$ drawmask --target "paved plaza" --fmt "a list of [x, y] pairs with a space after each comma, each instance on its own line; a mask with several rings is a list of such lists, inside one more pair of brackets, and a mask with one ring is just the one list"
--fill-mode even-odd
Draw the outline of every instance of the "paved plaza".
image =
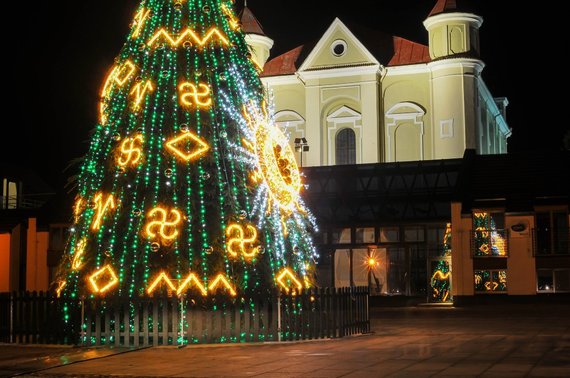
[[153, 377], [233, 377], [250, 376], [273, 377], [435, 377], [570, 377], [570, 305], [511, 305], [498, 308], [494, 306], [467, 308], [385, 308], [372, 310], [372, 334], [336, 340], [315, 341], [281, 344], [261, 344], [218, 346], [163, 347], [134, 350], [119, 349], [45, 348], [1, 346], [0, 374], [11, 375], [50, 377], [89, 377], [112, 376]]

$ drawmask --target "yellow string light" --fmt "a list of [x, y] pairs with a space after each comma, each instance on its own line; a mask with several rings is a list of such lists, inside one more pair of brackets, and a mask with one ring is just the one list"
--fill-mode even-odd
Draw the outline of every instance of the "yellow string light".
[[[147, 289], [147, 293], [150, 295], [158, 288], [161, 283], [165, 283], [170, 290], [175, 291], [179, 295], [192, 288], [196, 288], [202, 296], [208, 296], [208, 291], [195, 273], [191, 273], [182, 281], [177, 289], [173, 280], [169, 277], [167, 273], [163, 271], [158, 275]], [[225, 275], [220, 273], [215, 278], [208, 287], [210, 292], [214, 293], [218, 290], [225, 288], [231, 296], [236, 296], [237, 294], [230, 282]]]
[[229, 292], [231, 296], [236, 296], [236, 292], [227, 279], [223, 274], [219, 274], [215, 279], [209, 286], [209, 290], [212, 292], [215, 292], [219, 285], [223, 285]]
[[56, 294], [57, 298], [60, 298], [63, 290], [66, 287], [67, 283], [64, 279], [64, 281], [59, 281], [58, 286], [56, 289]]
[[[210, 96], [210, 87], [202, 82], [197, 86], [189, 82], [185, 82], [180, 84], [178, 88], [180, 97], [181, 104], [187, 106], [194, 106], [192, 105], [201, 106], [207, 108], [212, 105], [212, 100]], [[190, 101], [193, 99], [194, 102]]]
[[84, 200], [82, 197], [78, 197], [75, 202], [73, 209], [73, 213], [75, 222], [77, 222], [80, 216], [83, 211], [84, 207]]
[[143, 27], [147, 20], [150, 14], [150, 9], [141, 8], [137, 13], [134, 20], [133, 25], [134, 29], [131, 38], [138, 38], [141, 32]]
[[[298, 204], [299, 200], [299, 194], [302, 186], [300, 174], [293, 152], [284, 134], [276, 127], [270, 124], [270, 119], [266, 111], [266, 105], [263, 103], [262, 108], [263, 114], [259, 113], [250, 114], [245, 106], [243, 111], [244, 117], [250, 128], [255, 134], [255, 142], [252, 150], [258, 157], [259, 161], [259, 165], [258, 169], [269, 189], [270, 197], [279, 207], [287, 213], [293, 212], [300, 208]], [[253, 146], [248, 141], [246, 147]]]
[[178, 288], [177, 293], [179, 295], [193, 286], [197, 288], [203, 296], [207, 296], [207, 291], [204, 286], [197, 277], [194, 273], [190, 273], [187, 277]]
[[150, 211], [148, 215], [149, 218], [154, 218], [159, 217], [159, 219], [151, 221], [146, 225], [146, 232], [149, 237], [154, 238], [159, 236], [166, 241], [172, 241], [179, 235], [178, 226], [183, 218], [179, 210], [173, 209], [169, 211], [163, 208], [157, 207]]
[[140, 109], [142, 101], [145, 99], [146, 94], [154, 91], [154, 87], [151, 80], [147, 80], [143, 86], [142, 81], [135, 85], [130, 93], [132, 95], [134, 95], [134, 100], [132, 106], [133, 111], [137, 111]]
[[101, 227], [103, 215], [104, 216], [108, 210], [112, 210], [116, 207], [113, 195], [108, 195], [106, 200], [103, 204], [103, 193], [98, 193], [94, 198], [95, 205], [94, 209], [96, 212], [95, 217], [92, 224], [92, 230], [97, 230]]
[[161, 272], [159, 275], [148, 288], [147, 291], [148, 294], [152, 294], [152, 293], [161, 282], [164, 282], [172, 291], [176, 291], [176, 287], [175, 286], [165, 272]]
[[229, 25], [233, 30], [237, 30], [240, 26], [240, 22], [229, 7], [225, 4], [222, 4], [221, 7], [223, 13], [227, 16]]
[[188, 41], [197, 43], [199, 46], [203, 46], [207, 43], [214, 40], [215, 37], [224, 45], [228, 46], [230, 44], [227, 38], [216, 28], [211, 28], [202, 39], [199, 37], [194, 30], [188, 28], [185, 30], [176, 38], [170, 35], [171, 34], [162, 27], [147, 43], [150, 48], [156, 43], [162, 40], [169, 43], [173, 47], [177, 47], [184, 42]]
[[[198, 158], [204, 155], [210, 148], [208, 144], [199, 137], [191, 132], [186, 132], [175, 138], [171, 140], [166, 143], [166, 148], [173, 152], [182, 159], [187, 162]], [[195, 145], [189, 151], [186, 147], [188, 142], [193, 142]], [[184, 148], [178, 146], [179, 143], [183, 143], [185, 144]]]
[[[107, 291], [113, 287], [113, 286], [117, 285], [119, 281], [114, 271], [110, 265], [106, 265], [94, 273], [88, 278], [90, 282], [92, 287], [92, 291], [95, 293], [103, 293]], [[107, 276], [107, 282], [103, 283], [103, 287], [99, 287], [98, 282], [100, 276]]]
[[87, 242], [86, 238], [84, 238], [80, 240], [80, 241], [77, 245], [73, 256], [72, 265], [72, 270], [76, 270], [77, 271], [81, 269], [83, 265], [83, 263], [82, 259], [85, 252], [85, 250]]
[[136, 71], [136, 67], [130, 60], [126, 60], [123, 64], [115, 66], [107, 77], [101, 93], [101, 98], [107, 98], [109, 95], [111, 90], [111, 86], [113, 83], [121, 87], [133, 76]]
[[[288, 293], [290, 292], [291, 288], [291, 286], [295, 286], [296, 289], [300, 291], [303, 287], [302, 283], [298, 280], [294, 273], [288, 268], [284, 268], [277, 277], [276, 279], [278, 284]], [[287, 282], [283, 282], [286, 277], [292, 285], [288, 285]]]
[[137, 136], [130, 138], [125, 139], [122, 143], [120, 149], [120, 153], [121, 155], [118, 160], [119, 165], [124, 167], [128, 165], [136, 166], [142, 157], [142, 152], [141, 148], [143, 141], [143, 135], [137, 135]]
[[229, 239], [227, 243], [227, 251], [231, 256], [236, 257], [241, 254], [246, 258], [253, 258], [259, 253], [259, 246], [255, 247], [253, 245], [258, 242], [258, 233], [255, 227], [251, 225], [247, 225], [245, 230], [243, 226], [236, 224], [232, 224], [227, 227], [226, 234]]

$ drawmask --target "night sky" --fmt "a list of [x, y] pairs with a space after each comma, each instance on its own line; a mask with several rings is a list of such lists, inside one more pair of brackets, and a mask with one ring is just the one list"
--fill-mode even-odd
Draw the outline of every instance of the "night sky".
[[[78, 170], [76, 165], [66, 170], [71, 161], [85, 154], [88, 147], [89, 132], [97, 122], [98, 94], [106, 74], [125, 41], [138, 0], [43, 0], [28, 2], [10, 2], [3, 10], [3, 57], [8, 66], [4, 73], [3, 84], [8, 99], [3, 105], [2, 145], [0, 161], [32, 168], [57, 191], [62, 192], [63, 183]], [[515, 133], [509, 142], [509, 150], [515, 152], [539, 149], [560, 149], [563, 135], [569, 127], [565, 116], [567, 105], [548, 88], [564, 81], [566, 63], [562, 57], [568, 44], [563, 38], [567, 33], [561, 30], [567, 22], [562, 20], [563, 14], [539, 3], [531, 7], [512, 5], [518, 3], [506, 0], [473, 0], [472, 5], [485, 20], [481, 32], [482, 57], [488, 66], [482, 75], [494, 96], [507, 96], [511, 102], [507, 120]], [[267, 34], [275, 40], [274, 56], [321, 36], [335, 17], [427, 44], [427, 33], [422, 24], [436, 0], [353, 0], [349, 1], [295, 0], [249, 0], [248, 5], [261, 22]], [[5, 150], [8, 143], [23, 151], [15, 155]], [[540, 42], [531, 44], [530, 37], [537, 35]]]

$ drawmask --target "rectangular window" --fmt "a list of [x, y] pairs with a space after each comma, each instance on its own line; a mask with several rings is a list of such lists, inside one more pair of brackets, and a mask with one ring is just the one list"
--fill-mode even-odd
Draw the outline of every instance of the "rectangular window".
[[554, 254], [565, 255], [570, 254], [569, 232], [568, 215], [566, 212], [558, 211], [553, 211], [549, 212], [537, 212], [535, 217], [536, 221], [536, 227], [534, 231], [534, 251], [535, 255], [550, 255]]
[[539, 269], [537, 272], [537, 291], [540, 293], [561, 293], [570, 292], [570, 269]]
[[406, 248], [390, 248], [388, 251], [387, 261], [388, 259], [388, 293], [394, 295], [407, 295], [408, 268], [408, 262], [406, 256]]
[[382, 243], [390, 243], [399, 242], [400, 240], [400, 232], [398, 227], [384, 227], [380, 229], [380, 233], [379, 240]]
[[423, 227], [406, 227], [404, 233], [404, 237], [406, 242], [423, 242], [425, 239], [425, 232]]
[[508, 234], [504, 227], [504, 213], [476, 212], [473, 215], [473, 231], [472, 236], [473, 256], [478, 257], [508, 257]]
[[336, 229], [332, 230], [330, 234], [331, 240], [331, 244], [350, 244], [351, 242], [351, 229], [349, 228], [346, 228], [342, 229]]
[[375, 242], [375, 232], [374, 228], [357, 228], [355, 237], [356, 241], [354, 241], [358, 244], [374, 244]]
[[447, 257], [451, 255], [451, 236], [452, 228], [451, 223], [447, 223], [445, 227], [433, 227], [428, 228], [426, 232], [427, 238], [428, 247], [430, 252], [430, 256], [435, 257]]
[[3, 179], [2, 203], [2, 209], [18, 209], [18, 187], [17, 183], [9, 181], [8, 179]]
[[475, 293], [507, 293], [507, 270], [474, 270], [474, 277]]

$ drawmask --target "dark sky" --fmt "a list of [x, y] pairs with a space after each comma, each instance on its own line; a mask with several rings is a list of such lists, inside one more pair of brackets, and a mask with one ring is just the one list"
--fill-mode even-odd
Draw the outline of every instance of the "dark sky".
[[[3, 103], [4, 108], [1, 162], [19, 164], [34, 169], [57, 190], [76, 169], [64, 171], [70, 161], [85, 154], [90, 131], [97, 122], [98, 93], [107, 72], [125, 40], [138, 0], [44, 0], [25, 3], [10, 2], [3, 12], [3, 22], [12, 26], [4, 25], [3, 56], [8, 65], [4, 73], [3, 84], [8, 100]], [[472, 0], [472, 5], [485, 20], [481, 33], [482, 58], [488, 64], [483, 75], [494, 96], [508, 96], [510, 103], [508, 121], [514, 132], [509, 148], [512, 152], [533, 149], [560, 149], [563, 134], [569, 127], [562, 111], [566, 107], [550, 88], [565, 79], [560, 75], [566, 67], [561, 54], [566, 52], [567, 41], [562, 39], [567, 33], [561, 30], [566, 23], [561, 12], [553, 13], [551, 7], [512, 5], [520, 3], [507, 0]], [[249, 0], [248, 4], [276, 43], [273, 56], [320, 36], [336, 17], [427, 44], [427, 33], [421, 24], [436, 0], [353, 0], [349, 1], [297, 0]], [[8, 143], [22, 150], [15, 156], [7, 152]], [[531, 37], [538, 37], [538, 42], [530, 42]]]

